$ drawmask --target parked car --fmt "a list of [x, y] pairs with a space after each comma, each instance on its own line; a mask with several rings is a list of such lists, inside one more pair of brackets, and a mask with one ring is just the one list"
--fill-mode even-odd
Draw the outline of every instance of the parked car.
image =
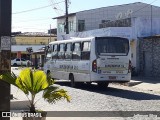
[[12, 60], [11, 61], [11, 66], [31, 66], [32, 64], [33, 63], [29, 60], [27, 60], [23, 58], [16, 58]]

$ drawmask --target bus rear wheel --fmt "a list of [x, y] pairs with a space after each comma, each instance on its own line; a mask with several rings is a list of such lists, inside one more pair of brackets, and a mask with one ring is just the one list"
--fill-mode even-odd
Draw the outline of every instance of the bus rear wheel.
[[72, 73], [69, 77], [69, 79], [71, 82], [71, 87], [76, 87], [76, 86], [73, 74]]
[[109, 84], [109, 82], [99, 82], [97, 83], [99, 88], [107, 88]]

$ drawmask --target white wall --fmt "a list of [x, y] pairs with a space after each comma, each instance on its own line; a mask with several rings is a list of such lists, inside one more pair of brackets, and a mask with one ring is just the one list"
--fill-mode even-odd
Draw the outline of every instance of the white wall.
[[67, 35], [61, 35], [57, 36], [57, 40], [61, 40], [70, 39], [70, 37], [78, 37], [82, 38], [86, 37], [97, 36], [97, 37], [100, 36], [115, 36], [124, 37], [130, 39], [132, 39], [132, 28], [130, 27], [111, 27], [109, 28], [105, 28], [92, 30], [83, 32], [79, 32], [71, 33]]
[[33, 51], [34, 52], [38, 50], [43, 47], [45, 47], [45, 45], [11, 45], [11, 51], [13, 52], [22, 51], [26, 51], [26, 48], [31, 47], [32, 47]]
[[[134, 19], [138, 17], [138, 18], [143, 17], [147, 18], [147, 19], [152, 17], [153, 18], [160, 18], [160, 7], [154, 6], [147, 4], [139, 2], [135, 3], [120, 5], [106, 7], [103, 7], [95, 9], [87, 10], [78, 12], [73, 16], [69, 16], [69, 21], [73, 20], [74, 22], [74, 31], [78, 31], [78, 27], [77, 26], [78, 20], [85, 20], [85, 31], [97, 29], [99, 29], [99, 24], [101, 24], [102, 20], [109, 20], [113, 21], [117, 19], [133, 18], [132, 19], [134, 22]], [[141, 36], [143, 35], [140, 33], [136, 33], [139, 28], [135, 27], [132, 30], [133, 34], [135, 34], [134, 38]], [[57, 26], [58, 24], [59, 23], [65, 23], [65, 17], [63, 18], [57, 19]], [[57, 35], [60, 36], [62, 35], [63, 37], [65, 34], [65, 32], [61, 33], [60, 34], [57, 30]], [[142, 23], [144, 22], [145, 24], [145, 19], [144, 21], [138, 24], [135, 25], [139, 27], [144, 24]], [[122, 14], [123, 15], [119, 18], [116, 17], [120, 14]], [[136, 20], [137, 22], [135, 23], [138, 23], [138, 20]], [[149, 25], [151, 23], [148, 23], [148, 27]], [[129, 11], [131, 11], [130, 15], [129, 12]], [[142, 33], [144, 33], [143, 31]]]
[[148, 36], [160, 34], [160, 18], [151, 18], [153, 19], [149, 18], [136, 18], [134, 23], [133, 25], [134, 29], [135, 27], [136, 37], [146, 37]]
[[[94, 9], [82, 11], [76, 13], [77, 20], [85, 20], [86, 31], [90, 30], [97, 29], [99, 28], [99, 24], [100, 24], [102, 20], [109, 20], [114, 21], [118, 19], [132, 18], [139, 17], [146, 17], [150, 18], [151, 16], [151, 10], [152, 12], [152, 16], [153, 18], [160, 17], [159, 11], [160, 13], [160, 7], [152, 6], [148, 4], [142, 3], [139, 2], [139, 3], [128, 4], [120, 5], [105, 7]], [[128, 12], [131, 11], [131, 13]], [[118, 15], [121, 14], [121, 16]]]

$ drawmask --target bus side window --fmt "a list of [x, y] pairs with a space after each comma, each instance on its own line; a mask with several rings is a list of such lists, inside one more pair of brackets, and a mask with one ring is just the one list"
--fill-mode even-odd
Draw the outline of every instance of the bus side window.
[[72, 51], [71, 46], [72, 48], [72, 43], [67, 43], [66, 46], [65, 59], [72, 59]]
[[57, 45], [53, 45], [53, 46], [52, 59], [57, 59], [58, 55], [58, 45], [56, 44]]
[[82, 46], [81, 59], [84, 60], [89, 60], [90, 58], [90, 42], [84, 42], [83, 41]]
[[77, 43], [73, 43], [73, 50], [72, 55], [72, 59], [77, 59], [77, 60], [81, 59], [81, 45], [78, 41]]
[[65, 44], [63, 43], [64, 44], [60, 44], [59, 47], [58, 58], [60, 59], [64, 59], [65, 48]]

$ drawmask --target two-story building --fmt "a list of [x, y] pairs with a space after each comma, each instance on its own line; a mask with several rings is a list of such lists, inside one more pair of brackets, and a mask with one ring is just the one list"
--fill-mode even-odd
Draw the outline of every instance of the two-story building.
[[139, 57], [139, 38], [144, 37], [160, 34], [160, 7], [140, 2], [136, 2], [136, 3], [127, 4], [112, 6], [99, 8], [95, 9], [81, 11], [79, 12], [68, 14], [69, 34], [66, 35], [64, 27], [65, 26], [65, 22], [66, 16], [61, 16], [53, 18], [53, 19], [57, 19], [57, 40], [61, 40], [68, 39], [71, 37], [78, 37], [99, 36], [115, 36], [126, 37], [131, 40], [132, 62], [133, 66], [137, 68], [136, 69], [138, 72], [140, 68]]

